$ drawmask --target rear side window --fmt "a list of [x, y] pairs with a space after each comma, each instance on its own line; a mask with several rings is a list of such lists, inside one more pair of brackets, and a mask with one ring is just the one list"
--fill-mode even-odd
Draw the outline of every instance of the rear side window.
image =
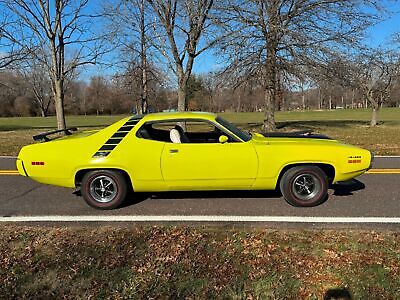
[[146, 139], [164, 142], [171, 142], [170, 137], [170, 130], [171, 130], [175, 127], [176, 123], [177, 122], [159, 122], [155, 123], [153, 122], [150, 122], [143, 124], [141, 128], [137, 131], [137, 137], [141, 138]]

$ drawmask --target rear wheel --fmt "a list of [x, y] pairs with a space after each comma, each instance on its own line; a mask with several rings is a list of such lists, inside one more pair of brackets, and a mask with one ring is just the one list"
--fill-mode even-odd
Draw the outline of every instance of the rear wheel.
[[326, 175], [319, 167], [313, 166], [297, 166], [286, 171], [282, 177], [280, 183], [280, 189], [286, 201], [292, 205], [295, 206], [309, 207], [319, 205], [327, 199], [328, 191], [328, 180]]
[[105, 170], [96, 170], [86, 173], [82, 180], [81, 191], [86, 202], [92, 207], [100, 209], [114, 209], [122, 204], [127, 194], [127, 184], [123, 175], [119, 171]]

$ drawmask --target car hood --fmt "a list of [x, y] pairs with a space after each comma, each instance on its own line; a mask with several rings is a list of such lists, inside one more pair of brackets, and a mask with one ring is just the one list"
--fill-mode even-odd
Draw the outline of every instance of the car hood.
[[298, 131], [294, 132], [267, 132], [262, 134], [262, 136], [269, 138], [303, 138], [322, 139], [331, 139], [331, 138], [325, 135], [313, 133], [312, 131]]
[[294, 143], [299, 144], [316, 144], [321, 145], [343, 144], [338, 141], [324, 135], [314, 134], [304, 134], [304, 132], [290, 132], [288, 133], [266, 133], [262, 134], [258, 133], [252, 133], [252, 141], [258, 143], [274, 144], [277, 143], [286, 143], [290, 144]]

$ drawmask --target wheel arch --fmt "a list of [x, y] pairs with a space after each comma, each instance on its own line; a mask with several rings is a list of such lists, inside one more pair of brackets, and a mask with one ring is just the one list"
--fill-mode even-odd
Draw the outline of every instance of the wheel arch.
[[78, 170], [75, 174], [74, 181], [76, 187], [80, 187], [83, 177], [89, 172], [98, 170], [102, 170], [117, 171], [121, 173], [126, 181], [126, 184], [127, 182], [129, 188], [133, 190], [133, 184], [132, 180], [127, 171], [117, 168], [86, 168]]
[[312, 162], [308, 163], [296, 163], [285, 165], [281, 170], [279, 174], [278, 179], [276, 184], [276, 188], [279, 188], [281, 179], [284, 173], [288, 170], [294, 167], [301, 166], [316, 166], [320, 168], [326, 175], [327, 176], [329, 185], [331, 185], [332, 184], [335, 177], [335, 170], [334, 166], [328, 163], [317, 163]]

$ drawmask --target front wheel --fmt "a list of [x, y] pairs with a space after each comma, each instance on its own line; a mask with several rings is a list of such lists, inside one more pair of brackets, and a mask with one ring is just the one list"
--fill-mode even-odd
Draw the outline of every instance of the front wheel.
[[290, 204], [294, 206], [309, 207], [319, 205], [327, 199], [328, 191], [328, 180], [326, 175], [319, 167], [313, 166], [297, 166], [286, 171], [282, 177], [280, 183], [280, 189], [286, 201]]
[[88, 204], [93, 207], [99, 209], [114, 209], [122, 204], [127, 194], [127, 184], [123, 175], [119, 171], [105, 170], [94, 170], [96, 171], [91, 171], [85, 174], [82, 181], [81, 190], [83, 197]]

